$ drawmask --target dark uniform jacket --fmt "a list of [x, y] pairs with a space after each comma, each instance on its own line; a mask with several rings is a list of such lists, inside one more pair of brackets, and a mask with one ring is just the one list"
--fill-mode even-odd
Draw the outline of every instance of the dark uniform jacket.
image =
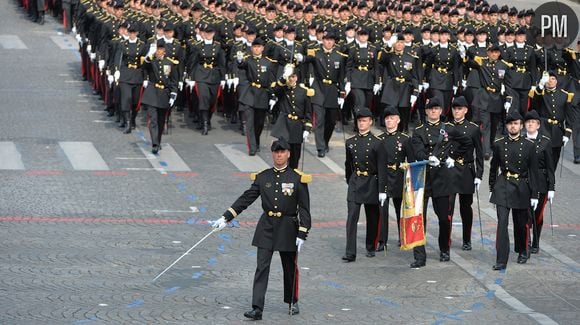
[[[508, 62], [501, 60], [491, 60], [487, 58], [478, 56], [469, 59], [466, 63], [468, 67], [475, 69], [479, 72], [479, 80], [481, 87], [474, 90], [472, 105], [482, 109], [486, 109], [489, 113], [500, 113], [503, 109], [503, 99], [501, 93], [501, 87], [504, 82], [507, 72], [510, 68]], [[508, 87], [506, 87], [506, 97], [509, 101], [510, 96]]]
[[143, 67], [145, 79], [149, 81], [148, 87], [144, 89], [141, 101], [142, 104], [152, 106], [159, 108], [169, 108], [170, 93], [177, 93], [178, 88], [178, 73], [175, 62], [165, 56], [161, 59], [148, 57], [145, 60]]
[[259, 57], [249, 56], [242, 62], [238, 64], [239, 73], [244, 75], [245, 78], [240, 78], [240, 83], [242, 79], [247, 83], [249, 87], [241, 87], [239, 94], [239, 102], [253, 108], [262, 109], [267, 109], [269, 100], [269, 89], [276, 79], [277, 68], [277, 63], [275, 60], [262, 56]]
[[427, 160], [431, 156], [437, 157], [440, 161], [440, 165], [435, 167], [431, 165], [427, 167], [425, 190], [428, 196], [437, 197], [446, 196], [452, 193], [452, 189], [450, 185], [450, 174], [449, 170], [446, 166], [445, 162], [448, 157], [451, 146], [457, 148], [454, 153], [460, 155], [464, 155], [466, 150], [472, 141], [465, 135], [456, 130], [453, 124], [440, 122], [433, 123], [427, 122], [416, 128], [411, 140], [413, 145], [414, 155], [416, 160]]
[[143, 71], [141, 68], [142, 64], [149, 49], [146, 43], [137, 38], [135, 43], [133, 43], [128, 40], [120, 42], [116, 48], [115, 56], [113, 62], [113, 71], [120, 70], [120, 75], [119, 82], [131, 84], [141, 84], [143, 81]]
[[448, 43], [446, 48], [444, 48], [439, 44], [431, 48], [431, 50], [426, 59], [426, 79], [428, 80], [430, 88], [446, 91], [451, 91], [454, 86], [458, 86], [461, 79], [460, 72], [460, 57], [458, 52], [454, 45]]
[[377, 153], [381, 138], [376, 136], [370, 132], [364, 135], [357, 134], [345, 141], [346, 149], [345, 172], [346, 180], [348, 184], [348, 189], [347, 200], [362, 204], [378, 204], [378, 182]]
[[207, 44], [203, 41], [199, 41], [194, 44], [193, 47], [189, 50], [191, 54], [189, 58], [188, 69], [190, 72], [190, 79], [199, 82], [214, 85], [225, 79], [226, 67], [226, 60], [225, 53], [220, 43], [214, 40], [211, 44]]
[[312, 127], [311, 117], [310, 98], [314, 95], [315, 91], [307, 87], [303, 84], [298, 84], [292, 87], [287, 85], [285, 80], [281, 78], [276, 83], [272, 90], [274, 94], [278, 97], [279, 117], [276, 121], [275, 125], [272, 127], [271, 136], [278, 138], [282, 138], [287, 139], [288, 143], [295, 144], [303, 142], [303, 131], [311, 131]]
[[465, 119], [460, 122], [451, 121], [451, 124], [455, 125], [455, 129], [469, 138], [469, 144], [465, 144], [464, 148], [457, 142], [453, 141], [448, 156], [455, 160], [455, 167], [449, 169], [450, 185], [452, 188], [452, 193], [467, 194], [473, 194], [475, 190], [474, 181], [475, 178], [483, 179], [483, 155], [481, 134], [479, 126]]
[[532, 108], [538, 111], [540, 116], [542, 125], [541, 129], [545, 134], [551, 138], [553, 147], [559, 147], [563, 145], [562, 136], [571, 137], [572, 129], [571, 130], [573, 115], [574, 115], [572, 105], [574, 94], [564, 91], [558, 87], [552, 90], [545, 89], [541, 91], [535, 90], [532, 102]]
[[538, 81], [536, 62], [536, 54], [534, 50], [531, 46], [525, 44], [523, 48], [518, 48], [515, 44], [513, 47], [509, 47], [505, 52], [505, 56], [503, 59], [511, 64], [510, 68], [507, 72], [506, 77], [506, 84], [513, 89], [520, 89], [527, 90]]
[[368, 90], [372, 89], [375, 82], [375, 69], [377, 54], [377, 48], [369, 42], [365, 48], [361, 48], [359, 44], [355, 42], [352, 46], [349, 47], [346, 69], [346, 76], [347, 82], [351, 82], [351, 89], [364, 89]]
[[253, 181], [251, 187], [242, 194], [223, 214], [227, 221], [230, 221], [243, 211], [259, 197], [261, 197], [263, 213], [257, 225], [252, 244], [257, 247], [278, 251], [296, 251], [296, 236], [305, 239], [311, 227], [311, 221], [308, 185], [312, 177], [299, 171], [287, 168], [280, 170], [270, 168], [251, 176]]
[[538, 179], [537, 188], [538, 192], [544, 194], [550, 191], [554, 191], [555, 187], [555, 169], [553, 157], [552, 158], [553, 153], [550, 138], [540, 134], [539, 133], [537, 139], [528, 139], [535, 143], [536, 148], [535, 150], [538, 163], [538, 167], [539, 175]]
[[377, 81], [384, 83], [381, 102], [389, 106], [396, 107], [410, 107], [410, 96], [413, 94], [419, 96], [418, 87], [422, 79], [422, 72], [420, 60], [412, 51], [404, 51], [397, 53], [393, 50], [382, 50], [378, 55], [379, 68], [377, 70]]
[[404, 178], [404, 169], [400, 168], [400, 164], [406, 162], [414, 161], [414, 153], [411, 143], [411, 139], [407, 134], [397, 131], [390, 133], [386, 132], [382, 134], [382, 139], [379, 145], [378, 154], [379, 193], [386, 193], [388, 197], [397, 198], [402, 197]]
[[339, 108], [337, 99], [340, 97], [340, 91], [344, 89], [344, 80], [346, 68], [346, 61], [347, 55], [335, 49], [326, 52], [321, 45], [307, 50], [306, 63], [310, 64], [311, 70], [313, 74], [314, 80], [312, 87], [315, 91], [315, 95], [312, 99], [313, 104], [328, 108]]
[[534, 142], [522, 136], [512, 139], [506, 136], [496, 140], [493, 149], [493, 156], [490, 167], [489, 186], [492, 195], [490, 199], [491, 203], [509, 208], [522, 209], [528, 209], [530, 206], [530, 198], [538, 198], [538, 165], [536, 155], [536, 150]]

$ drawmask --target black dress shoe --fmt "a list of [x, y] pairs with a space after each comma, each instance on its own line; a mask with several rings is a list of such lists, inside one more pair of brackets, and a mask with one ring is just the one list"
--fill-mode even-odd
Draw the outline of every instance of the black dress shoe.
[[467, 251], [473, 250], [472, 249], [472, 247], [470, 242], [466, 242], [468, 243], [464, 243], [462, 246], [462, 250]]
[[446, 262], [450, 261], [450, 256], [449, 252], [441, 252], [440, 255], [440, 262]]
[[520, 264], [525, 264], [527, 262], [528, 258], [527, 254], [525, 253], [520, 253], [518, 256], [517, 263]]
[[507, 265], [502, 263], [497, 263], [492, 266], [492, 270], [502, 270], [506, 269]]
[[580, 157], [575, 157], [574, 162], [574, 164], [580, 164]]
[[291, 315], [297, 315], [299, 314], [299, 310], [298, 303], [294, 303], [290, 308], [289, 313]]
[[324, 150], [318, 150], [317, 156], [321, 158], [324, 157], [325, 157], [325, 153]]
[[366, 256], [367, 257], [371, 258], [374, 257], [375, 257], [375, 251], [367, 251]]
[[484, 156], [484, 160], [490, 160], [490, 154], [486, 153]]
[[539, 253], [539, 247], [531, 247], [529, 250], [529, 251], [531, 254], [535, 254]]
[[256, 155], [256, 151], [254, 150], [250, 150], [249, 152], [249, 156], [255, 156]]
[[412, 268], [417, 268], [424, 267], [426, 265], [425, 261], [417, 261], [417, 260], [410, 264], [411, 269]]
[[386, 245], [383, 243], [379, 243], [378, 248], [377, 246], [376, 252], [381, 252], [385, 250]]
[[244, 315], [245, 317], [253, 320], [261, 320], [262, 318], [262, 312], [260, 309], [256, 308], [255, 308], [252, 310], [244, 313]]
[[342, 261], [343, 260], [346, 262], [354, 262], [356, 260], [356, 256], [352, 256], [346, 255], [342, 257]]
[[325, 151], [324, 149], [325, 153], [327, 153], [329, 152], [329, 146], [327, 145], [325, 145]]
[[155, 145], [152, 147], [152, 151], [150, 151], [154, 154], [157, 154], [159, 150], [159, 146]]

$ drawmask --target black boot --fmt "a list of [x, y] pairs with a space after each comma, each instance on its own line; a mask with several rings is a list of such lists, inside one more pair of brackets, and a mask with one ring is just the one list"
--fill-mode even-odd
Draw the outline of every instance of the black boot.
[[[123, 131], [124, 134], [128, 134], [131, 133], [131, 128], [132, 130], [131, 123], [127, 122], [125, 124], [125, 129]], [[130, 112], [126, 112], [125, 114], [124, 112], [124, 119], [128, 121], [130, 120]]]
[[39, 15], [38, 22], [40, 25], [44, 25], [45, 20], [44, 18], [45, 14], [43, 10], [42, 12], [39, 12]]
[[135, 129], [136, 127], [136, 123], [137, 111], [131, 111], [130, 116], [132, 117], [130, 118], [131, 124], [131, 129]]
[[124, 112], [119, 112], [119, 116], [120, 122], [118, 126], [120, 128], [125, 128], [126, 124], [129, 124], [129, 122], [126, 118], [126, 113]]
[[233, 124], [237, 124], [238, 120], [238, 116], [237, 113], [233, 113], [231, 116], [231, 118], [230, 123]]
[[203, 135], [207, 135], [209, 130], [208, 122], [204, 121], [202, 126], [202, 130], [201, 134]]

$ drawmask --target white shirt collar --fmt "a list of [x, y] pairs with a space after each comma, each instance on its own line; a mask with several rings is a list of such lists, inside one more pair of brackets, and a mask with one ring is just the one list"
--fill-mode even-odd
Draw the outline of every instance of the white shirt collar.
[[449, 44], [450, 43], [446, 43], [444, 44], [441, 43], [439, 44], [440, 48], [448, 48]]
[[515, 42], [516, 48], [523, 48], [525, 47], [525, 43], [521, 43]]
[[423, 39], [422, 41], [423, 45], [429, 45], [431, 42], [431, 40], [427, 40]]
[[294, 41], [286, 40], [287, 47], [288, 46], [294, 46]]
[[538, 135], [539, 132], [537, 131], [536, 130], [535, 134], [531, 134], [527, 132], [526, 135], [527, 133], [527, 138], [530, 139], [536, 139]]
[[245, 38], [243, 37], [236, 37], [235, 40], [236, 42], [240, 42], [245, 41]]
[[284, 39], [285, 38], [281, 38], [275, 37], [275, 42], [282, 42]]
[[211, 45], [213, 44], [213, 40], [209, 39], [211, 40], [208, 40], [204, 39], [204, 44], [207, 45]]
[[138, 39], [137, 37], [135, 40], [127, 39], [129, 43], [133, 44], [137, 43]]
[[354, 40], [354, 38], [346, 37], [346, 42], [349, 43], [353, 42]]
[[512, 43], [506, 42], [505, 45], [507, 47], [511, 47], [515, 44], [512, 42]]
[[357, 42], [358, 46], [361, 48], [367, 48], [368, 44], [368, 42], [363, 44], [364, 43], [360, 43], [358, 40]]
[[487, 47], [487, 43], [485, 42], [479, 42], [477, 43], [478, 47], [488, 48]]
[[165, 37], [163, 37], [166, 43], [168, 43], [172, 44], [172, 43], [174, 39], [175, 38], [168, 39]]
[[408, 44], [406, 41], [405, 46], [408, 47], [412, 46], [412, 42], [408, 42]]
[[317, 37], [314, 35], [308, 35], [309, 40], [312, 41], [317, 41]]

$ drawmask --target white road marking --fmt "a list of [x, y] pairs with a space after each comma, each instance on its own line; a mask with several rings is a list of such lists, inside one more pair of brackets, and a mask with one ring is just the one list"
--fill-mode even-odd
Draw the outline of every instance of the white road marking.
[[59, 142], [60, 147], [64, 152], [71, 164], [75, 170], [109, 170], [108, 166], [94, 146], [92, 142]]
[[215, 144], [216, 146], [229, 161], [236, 166], [237, 169], [242, 172], [255, 172], [261, 170], [266, 169], [270, 167], [261, 157], [257, 156], [249, 156], [247, 150], [246, 144]]
[[138, 145], [140, 149], [146, 158], [153, 158], [149, 160], [150, 164], [155, 168], [164, 171], [192, 171], [188, 166], [181, 158], [173, 148], [170, 144], [162, 143], [162, 150], [159, 151], [157, 156], [151, 153], [151, 148], [144, 143], [140, 142], [139, 141]]
[[20, 152], [17, 150], [16, 145], [12, 142], [0, 142], [0, 170], [24, 170], [25, 168], [23, 163]]
[[28, 49], [27, 47], [18, 36], [14, 35], [0, 35], [0, 45], [5, 49]]

